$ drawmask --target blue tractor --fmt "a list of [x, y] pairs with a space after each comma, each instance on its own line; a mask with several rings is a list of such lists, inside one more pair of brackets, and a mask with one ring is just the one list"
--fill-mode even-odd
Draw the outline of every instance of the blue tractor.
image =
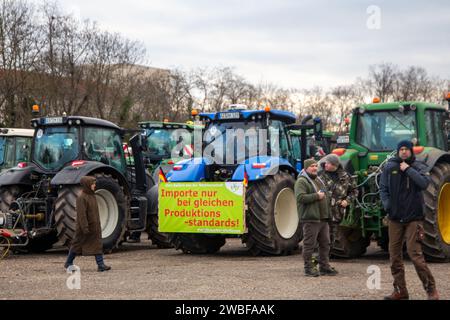
[[[167, 175], [168, 182], [215, 182], [248, 181], [245, 196], [245, 212], [246, 230], [244, 234], [239, 236], [252, 255], [289, 255], [295, 250], [302, 239], [302, 231], [297, 212], [294, 190], [295, 179], [301, 170], [303, 161], [309, 157], [306, 145], [307, 133], [313, 129], [318, 140], [322, 132], [320, 119], [307, 118], [300, 124], [295, 124], [296, 116], [290, 112], [266, 108], [262, 110], [249, 110], [241, 108], [235, 108], [224, 112], [199, 114], [197, 120], [201, 121], [204, 127], [202, 132], [201, 157], [197, 157], [197, 144], [195, 157], [178, 163]], [[176, 249], [181, 249], [184, 253], [200, 254], [217, 252], [225, 243], [226, 238], [236, 237], [236, 235], [188, 233], [170, 233], [170, 240]], [[304, 133], [292, 135], [289, 133], [299, 130]], [[314, 124], [307, 124], [311, 119]]]

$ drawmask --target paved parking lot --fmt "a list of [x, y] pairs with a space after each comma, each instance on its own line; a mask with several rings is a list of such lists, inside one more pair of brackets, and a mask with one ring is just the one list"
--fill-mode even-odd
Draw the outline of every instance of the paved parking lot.
[[[81, 257], [75, 261], [81, 269], [80, 290], [69, 290], [66, 284], [69, 275], [63, 269], [66, 251], [61, 249], [38, 255], [30, 254], [12, 255], [0, 262], [0, 299], [185, 299], [355, 299], [378, 299], [391, 292], [391, 279], [387, 254], [373, 245], [366, 256], [355, 260], [333, 260], [332, 263], [340, 273], [337, 277], [307, 278], [303, 276], [303, 262], [300, 254], [282, 257], [250, 257], [238, 239], [228, 241], [218, 254], [203, 256], [186, 255], [173, 249], [159, 250], [146, 241], [139, 244], [126, 244], [118, 252], [106, 256], [106, 262], [112, 266], [112, 271], [98, 274], [93, 257]], [[450, 299], [450, 264], [430, 264], [431, 269], [437, 280], [438, 288], [443, 299]], [[408, 260], [406, 268], [410, 294], [412, 299], [425, 299], [425, 294], [411, 264]], [[371, 290], [367, 289], [367, 268], [373, 264], [381, 269], [381, 290]]]

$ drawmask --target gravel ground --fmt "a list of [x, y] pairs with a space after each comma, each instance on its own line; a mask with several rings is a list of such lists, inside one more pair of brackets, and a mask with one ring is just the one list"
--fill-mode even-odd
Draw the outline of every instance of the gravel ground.
[[[308, 278], [303, 276], [303, 262], [300, 254], [283, 257], [254, 257], [248, 255], [238, 239], [229, 240], [221, 251], [215, 255], [201, 256], [186, 255], [173, 249], [158, 250], [145, 240], [139, 244], [126, 244], [118, 252], [106, 256], [106, 262], [114, 269], [105, 273], [97, 273], [93, 257], [78, 257], [76, 263], [81, 269], [81, 290], [69, 290], [65, 284], [69, 275], [64, 271], [63, 266], [66, 254], [66, 250], [56, 250], [43, 254], [35, 255], [27, 254], [11, 255], [0, 262], [0, 299], [161, 299], [210, 299], [214, 300], [231, 299], [296, 299], [378, 299], [391, 292], [391, 279], [389, 267], [388, 255], [372, 244], [364, 258], [352, 260], [332, 260], [332, 265], [339, 271], [339, 275], [335, 277]], [[448, 264], [430, 264], [442, 299], [450, 299], [450, 269]], [[425, 294], [412, 264], [406, 261], [406, 273], [411, 299], [425, 299]], [[366, 284], [368, 277], [367, 268], [372, 265], [380, 266], [381, 272], [381, 290], [369, 290]]]

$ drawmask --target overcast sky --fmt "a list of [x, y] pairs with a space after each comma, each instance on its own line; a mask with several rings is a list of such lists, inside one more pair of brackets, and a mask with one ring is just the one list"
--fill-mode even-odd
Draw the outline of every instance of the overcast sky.
[[[186, 70], [200, 66], [234, 66], [237, 72], [253, 82], [268, 81], [287, 87], [309, 88], [315, 85], [328, 86], [351, 83], [357, 76], [366, 76], [369, 65], [384, 62], [392, 62], [401, 66], [418, 65], [425, 67], [431, 73], [450, 80], [450, 1], [366, 1], [360, 0], [342, 1], [256, 0], [224, 0], [220, 1], [192, 0], [129, 0], [125, 1], [99, 0], [58, 0], [63, 10], [81, 18], [86, 18], [97, 21], [101, 28], [120, 33], [130, 38], [141, 41], [146, 45], [148, 64], [155, 67], [168, 68], [179, 67]], [[374, 5], [380, 8], [380, 29], [369, 29], [367, 25], [368, 19], [372, 26], [376, 26], [376, 13], [367, 14], [367, 8]]]

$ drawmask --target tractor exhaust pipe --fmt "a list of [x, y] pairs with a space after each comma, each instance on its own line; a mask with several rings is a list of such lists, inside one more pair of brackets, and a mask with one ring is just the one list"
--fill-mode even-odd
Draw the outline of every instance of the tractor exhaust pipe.
[[144, 137], [140, 134], [136, 134], [129, 141], [131, 146], [134, 160], [135, 171], [136, 181], [136, 190], [138, 190], [145, 194], [147, 191], [146, 170], [143, 156], [143, 152], [145, 149], [145, 141]]

